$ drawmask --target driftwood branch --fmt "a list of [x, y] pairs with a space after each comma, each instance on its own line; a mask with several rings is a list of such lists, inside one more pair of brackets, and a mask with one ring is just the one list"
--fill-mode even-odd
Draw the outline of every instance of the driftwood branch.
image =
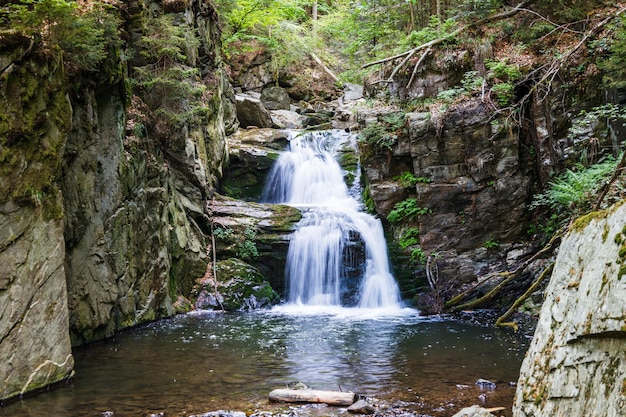
[[357, 396], [354, 392], [328, 391], [305, 389], [275, 389], [269, 393], [269, 400], [274, 402], [305, 403], [322, 403], [330, 405], [345, 406], [351, 405], [357, 400]]
[[430, 47], [426, 49], [426, 50], [422, 55], [415, 65], [410, 79], [406, 86], [407, 90], [412, 84], [414, 80], [417, 73], [419, 67], [428, 54], [431, 52], [432, 48]]
[[[619, 16], [626, 11], [626, 7], [622, 7], [601, 21], [588, 31], [584, 35], [579, 42], [560, 57], [552, 61], [549, 68], [539, 80], [532, 85], [530, 89], [520, 101], [522, 103], [528, 100], [542, 86], [547, 85], [544, 97], [549, 93], [552, 82], [567, 62], [587, 41], [591, 37], [597, 34], [605, 26], [615, 18]], [[525, 82], [528, 78], [527, 76], [526, 79], [521, 82]]]

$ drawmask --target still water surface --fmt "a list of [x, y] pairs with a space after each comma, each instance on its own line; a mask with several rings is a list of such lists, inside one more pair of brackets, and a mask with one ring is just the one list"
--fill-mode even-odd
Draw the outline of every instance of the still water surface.
[[[515, 388], [508, 384], [516, 380], [529, 339], [505, 331], [442, 319], [427, 319], [408, 309], [385, 314], [368, 314], [368, 310], [339, 309], [292, 313], [288, 310], [230, 314], [214, 313], [198, 313], [180, 316], [119, 334], [113, 338], [75, 351], [76, 379], [50, 391], [0, 408], [0, 416], [144, 416], [159, 413], [169, 416], [182, 416], [223, 409], [246, 411], [271, 410], [278, 407], [267, 402], [268, 391], [299, 381], [315, 389], [350, 390], [390, 404], [402, 403], [406, 408], [430, 415], [451, 415], [462, 406], [477, 403], [489, 407], [506, 406], [508, 414]], [[498, 383], [495, 390], [480, 389], [474, 385], [480, 377]], [[326, 416], [337, 411], [325, 410]]]

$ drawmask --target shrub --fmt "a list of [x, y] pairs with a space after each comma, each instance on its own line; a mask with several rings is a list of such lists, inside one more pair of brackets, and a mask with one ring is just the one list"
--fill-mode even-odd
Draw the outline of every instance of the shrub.
[[359, 134], [359, 139], [363, 142], [384, 150], [390, 150], [395, 144], [397, 142], [398, 136], [405, 127], [405, 112], [393, 112], [380, 117], [379, 121], [370, 124], [363, 128]]
[[567, 170], [553, 181], [549, 183], [549, 189], [544, 193], [537, 195], [530, 207], [546, 206], [554, 210], [560, 211], [564, 210], [576, 214], [580, 214], [590, 209], [592, 202], [601, 186], [605, 183], [615, 170], [618, 162], [614, 157], [610, 156], [604, 161], [586, 168], [578, 165], [577, 170]]

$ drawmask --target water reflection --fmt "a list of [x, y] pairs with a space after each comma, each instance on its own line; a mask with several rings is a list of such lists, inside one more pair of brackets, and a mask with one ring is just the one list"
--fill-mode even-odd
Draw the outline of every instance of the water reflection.
[[426, 320], [407, 309], [384, 317], [368, 316], [367, 311], [340, 309], [295, 316], [281, 310], [250, 314], [194, 314], [181, 316], [118, 335], [114, 338], [76, 351], [76, 379], [69, 384], [40, 395], [0, 408], [0, 416], [58, 415], [69, 416], [100, 415], [111, 410], [114, 416], [138, 416], [162, 412], [166, 415], [187, 415], [221, 409], [236, 409], [250, 412], [255, 409], [268, 409], [267, 395], [270, 390], [298, 381], [315, 388], [350, 390], [384, 400], [434, 404], [454, 402], [477, 402], [478, 394], [473, 384], [479, 377], [498, 382], [498, 390], [486, 393], [485, 403], [511, 401], [513, 390], [507, 388], [509, 381], [515, 381], [527, 343], [525, 339], [503, 332], [445, 320]]

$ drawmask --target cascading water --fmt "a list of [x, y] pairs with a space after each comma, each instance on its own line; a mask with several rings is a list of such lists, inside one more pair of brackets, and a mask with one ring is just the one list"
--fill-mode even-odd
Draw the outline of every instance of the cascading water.
[[378, 219], [360, 210], [358, 184], [350, 191], [343, 179], [343, 171], [336, 159], [338, 149], [349, 141], [354, 141], [353, 136], [340, 131], [292, 133], [289, 150], [283, 153], [273, 168], [265, 188], [263, 200], [267, 202], [290, 204], [303, 210], [303, 218], [299, 223], [290, 243], [287, 259], [286, 274], [289, 303], [313, 306], [328, 306], [355, 305], [362, 308], [379, 308], [400, 307], [399, 289], [389, 269], [386, 244], [381, 223]]

